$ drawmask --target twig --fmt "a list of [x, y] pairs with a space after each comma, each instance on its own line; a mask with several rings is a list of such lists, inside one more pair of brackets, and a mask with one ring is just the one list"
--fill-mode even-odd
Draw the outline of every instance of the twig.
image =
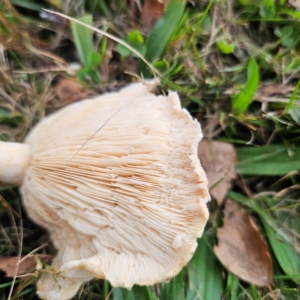
[[[266, 102], [283, 103], [289, 103], [290, 101], [290, 99], [284, 98], [278, 98], [258, 96], [254, 96], [253, 100], [254, 100], [262, 102]], [[300, 105], [300, 101], [296, 101], [298, 100], [294, 101], [293, 100], [293, 104], [295, 104]]]
[[0, 87], [0, 96], [15, 108], [24, 113], [27, 115], [28, 113], [28, 111], [22, 107], [22, 106], [15, 102], [16, 101], [12, 98]]
[[28, 257], [33, 255], [34, 253], [48, 245], [48, 243], [44, 243], [44, 244], [36, 248], [29, 253], [21, 259], [18, 261], [18, 265], [19, 264], [23, 261]]

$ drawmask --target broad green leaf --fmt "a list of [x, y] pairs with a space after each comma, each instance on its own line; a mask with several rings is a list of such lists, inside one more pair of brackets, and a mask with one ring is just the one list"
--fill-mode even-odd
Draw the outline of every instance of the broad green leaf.
[[146, 47], [147, 51], [145, 57], [148, 61], [152, 62], [160, 58], [160, 56], [167, 45], [174, 31], [179, 23], [184, 11], [185, 4], [185, 0], [170, 0], [169, 4], [165, 13], [155, 25], [152, 30], [148, 38], [146, 43]]
[[258, 67], [254, 59], [251, 59], [248, 64], [247, 71], [247, 82], [243, 90], [238, 95], [233, 97], [233, 109], [236, 113], [240, 114], [244, 113], [247, 109], [254, 95], [258, 85], [259, 81], [259, 74]]
[[281, 145], [271, 145], [273, 146], [251, 147], [244, 147], [237, 150], [238, 154], [239, 162], [237, 170], [240, 174], [249, 175], [284, 175], [290, 172], [300, 169], [300, 149], [294, 147], [288, 152], [285, 146]]
[[217, 42], [217, 45], [221, 52], [225, 54], [231, 54], [234, 50], [235, 46], [231, 44], [231, 45], [226, 43], [224, 39], [222, 39]]
[[171, 300], [169, 299], [176, 300], [185, 300], [184, 291], [184, 289], [183, 272], [181, 271], [177, 276], [170, 280], [170, 282], [160, 284], [160, 295], [159, 299], [162, 300]]
[[283, 46], [287, 47], [288, 48], [292, 48], [294, 44], [294, 39], [292, 38], [287, 38], [283, 40], [282, 41]]
[[260, 11], [260, 15], [263, 17], [273, 17], [275, 14], [275, 9], [274, 0], [262, 0], [261, 3]]
[[202, 238], [198, 240], [198, 247], [194, 256], [191, 261], [188, 268], [189, 280], [187, 292], [187, 300], [202, 300], [221, 299], [222, 293], [222, 269], [221, 265], [215, 255], [213, 251], [212, 244], [212, 237], [209, 237], [206, 233]]
[[283, 37], [288, 37], [292, 35], [294, 31], [294, 30], [292, 26], [284, 26], [282, 29], [282, 37], [285, 38]]
[[132, 52], [126, 47], [125, 46], [121, 44], [117, 44], [116, 50], [120, 53], [118, 54], [121, 54], [121, 56], [126, 57], [130, 55], [131, 55]]
[[[79, 55], [81, 61], [83, 65], [87, 66], [88, 64], [88, 59], [90, 55], [94, 50], [93, 43], [93, 31], [77, 23], [71, 21], [71, 25], [72, 33], [74, 39], [75, 45]], [[88, 25], [92, 26], [93, 21], [92, 20], [92, 16], [90, 15], [86, 15], [84, 16], [76, 19]]]

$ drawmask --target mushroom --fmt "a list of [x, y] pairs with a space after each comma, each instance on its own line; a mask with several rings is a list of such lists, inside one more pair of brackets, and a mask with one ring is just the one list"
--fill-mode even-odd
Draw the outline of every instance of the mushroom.
[[36, 125], [27, 137], [24, 144], [0, 142], [0, 155], [1, 171], [0, 180], [19, 184], [24, 205], [30, 217], [37, 223], [47, 229], [58, 252], [49, 272], [43, 272], [37, 284], [39, 296], [43, 299], [70, 299], [78, 290], [83, 283], [94, 278], [107, 279], [112, 286], [131, 288], [134, 284], [143, 285], [150, 285], [167, 280], [176, 275], [191, 258], [197, 246], [197, 238], [201, 236], [208, 217], [207, 202], [210, 198], [206, 176], [197, 157], [197, 146], [202, 137], [200, 126], [181, 105], [177, 93], [169, 92], [168, 96], [154, 96], [146, 83], [133, 83], [118, 92], [110, 93], [72, 104], [45, 118]]

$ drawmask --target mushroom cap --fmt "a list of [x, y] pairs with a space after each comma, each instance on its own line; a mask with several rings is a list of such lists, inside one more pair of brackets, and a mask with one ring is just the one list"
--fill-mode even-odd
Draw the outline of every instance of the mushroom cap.
[[52, 265], [56, 273], [56, 280], [50, 273], [43, 273], [38, 283], [38, 293], [42, 299], [69, 299], [76, 293], [82, 283], [93, 278], [105, 278], [114, 286], [130, 288], [135, 284], [142, 285], [150, 285], [167, 280], [176, 275], [191, 258], [197, 246], [197, 238], [201, 236], [208, 217], [207, 202], [210, 198], [206, 176], [197, 157], [197, 146], [202, 137], [200, 126], [181, 105], [177, 93], [169, 92], [168, 96], [155, 96], [144, 83], [136, 83], [127, 86], [120, 91], [103, 95], [72, 104], [44, 119], [31, 131], [25, 142], [32, 147], [32, 155], [30, 165], [27, 169], [21, 190], [25, 206], [29, 215], [35, 222], [48, 229], [58, 253]]

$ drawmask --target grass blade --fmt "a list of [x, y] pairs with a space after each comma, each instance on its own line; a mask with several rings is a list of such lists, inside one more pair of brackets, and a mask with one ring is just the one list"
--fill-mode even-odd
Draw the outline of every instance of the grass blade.
[[[94, 52], [93, 43], [93, 31], [71, 20], [71, 24], [72, 34], [74, 38], [75, 45], [79, 55], [81, 61], [84, 66], [88, 66], [88, 60], [90, 53]], [[75, 19], [90, 26], [92, 26], [92, 16], [90, 15], [85, 15], [85, 16]]]
[[188, 269], [189, 279], [189, 285], [187, 291], [187, 300], [202, 300], [221, 299], [222, 291], [222, 269], [221, 265], [215, 255], [212, 248], [212, 237], [209, 238], [207, 234], [198, 241], [198, 247]]
[[238, 149], [238, 155], [239, 159], [238, 170], [239, 173], [245, 175], [284, 175], [292, 171], [296, 170], [300, 168], [300, 149], [294, 148], [290, 149], [290, 154], [284, 145], [273, 145], [271, 146], [266, 146], [254, 148], [246, 147]]
[[245, 87], [238, 95], [233, 97], [233, 109], [236, 113], [240, 114], [244, 113], [247, 109], [254, 95], [258, 85], [259, 81], [259, 72], [258, 67], [254, 59], [250, 59], [250, 60], [247, 67], [247, 82]]
[[238, 298], [239, 289], [240, 281], [239, 283], [239, 278], [234, 275], [233, 274], [229, 272], [227, 278], [227, 283], [225, 293], [226, 291], [227, 297], [226, 299], [235, 300], [239, 299]]
[[44, 6], [36, 3], [37, 2], [26, 0], [27, 1], [21, 0], [10, 0], [10, 3], [16, 6], [18, 6], [27, 9], [37, 11], [41, 11], [43, 7]]
[[129, 290], [122, 288], [113, 288], [113, 294], [114, 300], [135, 300], [134, 294], [133, 290]]
[[162, 300], [171, 300], [169, 299], [176, 300], [183, 300], [185, 299], [184, 292], [184, 288], [183, 273], [182, 271], [168, 283], [162, 283], [160, 286], [160, 295], [159, 299]]
[[135, 286], [130, 290], [123, 288], [113, 288], [113, 292], [114, 300], [137, 300], [141, 299], [146, 300], [157, 300], [157, 298], [148, 286]]
[[171, 0], [165, 13], [160, 20], [156, 23], [151, 32], [148, 38], [146, 43], [146, 47], [147, 51], [145, 57], [148, 61], [153, 62], [159, 58], [164, 49], [167, 45], [174, 31], [179, 23], [181, 18], [183, 15], [185, 5], [185, 1], [179, 0]]
[[288, 113], [292, 107], [297, 95], [298, 95], [298, 93], [300, 86], [300, 82], [299, 80], [292, 94], [289, 102], [284, 112], [284, 114]]

